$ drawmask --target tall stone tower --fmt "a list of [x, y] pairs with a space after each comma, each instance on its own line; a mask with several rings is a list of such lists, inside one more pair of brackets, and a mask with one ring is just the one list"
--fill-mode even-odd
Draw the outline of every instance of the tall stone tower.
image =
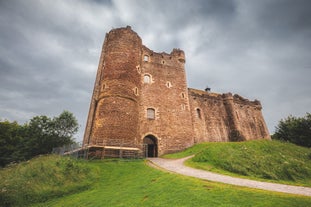
[[142, 43], [141, 38], [129, 27], [111, 30], [106, 36], [103, 46], [95, 83], [87, 124], [84, 137], [84, 145], [112, 146], [115, 145], [121, 145], [125, 143], [127, 147], [136, 147], [138, 143], [138, 132], [139, 128], [138, 121], [138, 96], [141, 86], [141, 78], [137, 68], [140, 64]]

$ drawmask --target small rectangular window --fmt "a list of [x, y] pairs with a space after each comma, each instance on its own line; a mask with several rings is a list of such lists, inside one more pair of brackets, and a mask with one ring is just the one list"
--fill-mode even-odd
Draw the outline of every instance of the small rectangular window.
[[147, 118], [150, 119], [155, 119], [155, 110], [152, 108], [148, 108], [147, 111]]
[[151, 81], [150, 80], [150, 76], [148, 75], [144, 75], [144, 83], [150, 83]]
[[147, 62], [149, 61], [149, 56], [148, 55], [144, 55], [144, 61]]

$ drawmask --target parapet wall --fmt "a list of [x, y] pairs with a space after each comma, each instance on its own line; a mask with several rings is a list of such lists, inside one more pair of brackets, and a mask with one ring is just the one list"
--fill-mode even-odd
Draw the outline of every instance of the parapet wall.
[[176, 48], [172, 50], [170, 54], [164, 52], [158, 53], [151, 50], [145, 46], [143, 46], [143, 62], [147, 62], [156, 65], [165, 65], [171, 67], [175, 67], [179, 68], [180, 66], [180, 64], [184, 64], [185, 62], [185, 55], [183, 50], [177, 49]]

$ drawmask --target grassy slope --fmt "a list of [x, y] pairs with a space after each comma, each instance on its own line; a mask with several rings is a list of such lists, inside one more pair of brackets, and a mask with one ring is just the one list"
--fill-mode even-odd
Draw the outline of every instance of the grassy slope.
[[128, 207], [135, 206], [167, 206], [171, 207], [176, 206], [180, 207], [185, 206], [243, 206], [261, 206], [265, 207], [272, 206], [281, 206], [285, 207], [302, 206], [311, 206], [311, 198], [305, 197], [295, 196], [237, 187], [200, 180], [160, 171], [149, 167], [142, 161], [133, 161], [127, 162], [117, 161], [113, 162], [101, 161], [93, 161], [88, 164], [94, 169], [98, 169], [100, 173], [100, 178], [90, 190], [55, 199], [45, 203], [34, 205], [35, 206], [69, 206], [73, 207], [82, 206], [90, 206], [94, 207], [109, 206], [115, 206], [113, 207], [124, 206]]
[[95, 173], [92, 172], [86, 162], [77, 161], [68, 157], [52, 156], [40, 156], [29, 161], [18, 164], [12, 165], [0, 170], [0, 206], [24, 206], [30, 203], [42, 201], [80, 191], [87, 189], [93, 181], [95, 177]]
[[228, 143], [205, 143], [197, 145], [182, 152], [171, 155], [167, 155], [168, 158], [173, 158], [184, 157], [191, 154], [196, 154], [194, 158], [186, 163], [189, 165], [198, 168], [231, 175], [246, 176], [249, 178], [262, 179], [266, 179], [283, 183], [296, 184], [300, 185], [311, 186], [311, 150], [307, 148], [297, 146], [292, 144], [273, 141], [259, 140], [261, 141], [256, 141]]
[[[239, 187], [205, 181], [197, 179], [169, 173], [151, 168], [142, 161], [93, 161], [87, 162], [74, 160], [67, 158], [55, 156], [44, 156], [36, 159], [0, 170], [0, 206], [22, 206], [40, 201], [41, 203], [33, 204], [33, 206], [90, 206], [94, 207], [99, 206], [190, 206], [311, 206], [311, 199], [308, 197], [289, 195]], [[12, 202], [10, 203], [3, 204], [4, 200]]]

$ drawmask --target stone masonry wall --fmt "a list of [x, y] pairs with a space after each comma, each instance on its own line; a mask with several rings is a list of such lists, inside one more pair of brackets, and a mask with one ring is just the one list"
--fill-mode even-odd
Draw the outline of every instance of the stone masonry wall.
[[240, 141], [264, 138], [270, 138], [268, 131], [261, 113], [261, 105], [259, 101], [250, 101], [238, 95], [226, 94], [219, 94], [193, 89], [189, 89], [189, 97], [192, 114], [194, 129], [195, 142], [218, 141]]
[[194, 128], [195, 143], [206, 142], [229, 141], [229, 124], [228, 117], [224, 103], [222, 95], [213, 93], [208, 93], [204, 91], [193, 89], [189, 89], [189, 97], [192, 114], [192, 117]]
[[270, 138], [267, 127], [263, 118], [261, 110], [262, 108], [261, 104], [258, 100], [252, 101], [250, 101], [238, 95], [233, 95], [234, 108], [238, 122], [240, 125], [240, 130], [245, 140], [249, 140], [263, 138]]
[[[103, 145], [116, 145], [125, 144], [128, 146], [137, 146], [139, 143], [138, 132], [139, 128], [138, 123], [138, 99], [138, 95], [141, 85], [141, 79], [140, 75], [137, 71], [136, 66], [140, 64], [142, 43], [140, 37], [128, 27], [110, 31], [106, 36], [101, 59], [98, 76], [96, 80], [94, 92], [97, 89], [97, 93], [93, 95], [92, 99], [95, 104], [91, 104], [91, 109], [93, 112], [93, 116], [89, 117], [91, 125], [89, 134], [88, 143]], [[86, 133], [85, 140], [87, 135]]]
[[[189, 146], [193, 145], [193, 129], [191, 119], [186, 80], [184, 67], [185, 59], [184, 52], [175, 48], [170, 54], [164, 53], [156, 53], [145, 47], [143, 47], [141, 74], [143, 84], [140, 105], [140, 131], [142, 140], [146, 135], [152, 135], [156, 137], [158, 141], [158, 147], [159, 155], [170, 152], [179, 151]], [[155, 119], [147, 119], [147, 108], [153, 108], [156, 114]], [[149, 77], [150, 82], [145, 82], [145, 76]]]

